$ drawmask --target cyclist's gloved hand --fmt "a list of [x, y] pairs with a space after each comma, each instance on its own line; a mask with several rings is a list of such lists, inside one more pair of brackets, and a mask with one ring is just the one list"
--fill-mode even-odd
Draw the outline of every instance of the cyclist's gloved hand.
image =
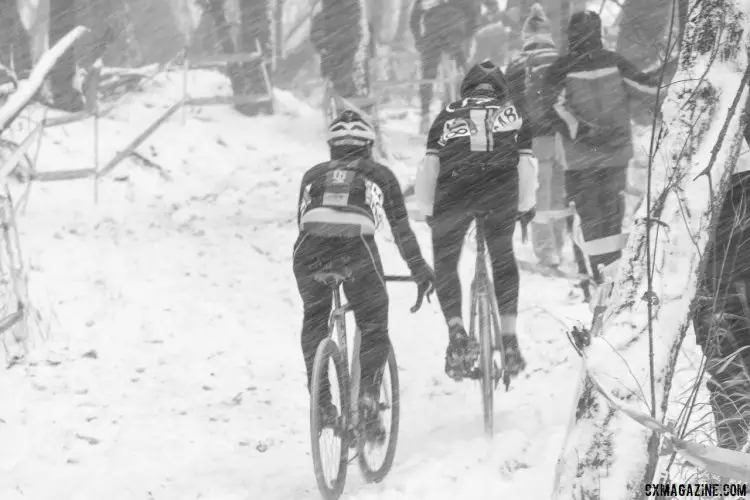
[[412, 275], [418, 287], [418, 297], [417, 302], [411, 310], [414, 312], [420, 308], [423, 298], [426, 297], [429, 303], [430, 299], [430, 295], [434, 292], [436, 279], [433, 269], [426, 263], [422, 263], [412, 270]]

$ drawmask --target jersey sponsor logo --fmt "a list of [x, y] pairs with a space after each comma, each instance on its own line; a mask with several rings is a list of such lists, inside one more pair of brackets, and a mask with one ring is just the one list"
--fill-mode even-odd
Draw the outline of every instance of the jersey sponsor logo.
[[350, 189], [355, 176], [355, 172], [350, 170], [336, 169], [326, 174], [325, 187], [322, 202], [326, 206], [346, 207], [349, 203]]
[[523, 121], [519, 115], [517, 110], [513, 104], [510, 104], [493, 112], [493, 116], [491, 120], [492, 126], [491, 133], [511, 132], [519, 130], [521, 128]]
[[369, 180], [365, 180], [366, 191], [365, 192], [365, 202], [369, 207], [374, 220], [376, 229], [380, 227], [383, 217], [384, 210], [383, 205], [384, 196], [382, 191], [376, 183]]
[[476, 124], [471, 119], [463, 118], [453, 118], [445, 122], [439, 143], [441, 146], [445, 146], [449, 140], [461, 137], [470, 137], [471, 135], [476, 134], [478, 130]]

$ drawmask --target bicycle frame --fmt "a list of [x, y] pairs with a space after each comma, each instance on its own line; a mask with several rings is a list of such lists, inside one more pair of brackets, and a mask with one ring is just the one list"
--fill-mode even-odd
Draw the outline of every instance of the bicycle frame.
[[[349, 393], [350, 408], [348, 410], [348, 417], [351, 423], [350, 428], [354, 428], [358, 425], [359, 415], [357, 408], [359, 397], [361, 375], [360, 358], [361, 332], [357, 326], [354, 332], [351, 366], [348, 357], [348, 344], [346, 332], [346, 322], [345, 315], [353, 309], [347, 304], [342, 304], [341, 297], [341, 282], [336, 282], [332, 287], [333, 304], [328, 323], [328, 333], [327, 338], [333, 338], [335, 330], [337, 332], [336, 339], [338, 347], [343, 363], [347, 370], [344, 376]], [[413, 278], [408, 276], [385, 275], [384, 282], [412, 282]], [[417, 303], [411, 311], [415, 312], [421, 304], [421, 295]]]

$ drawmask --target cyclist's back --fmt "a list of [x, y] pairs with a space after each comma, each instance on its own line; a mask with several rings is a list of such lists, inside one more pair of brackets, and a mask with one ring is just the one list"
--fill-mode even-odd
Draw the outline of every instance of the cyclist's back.
[[[305, 173], [301, 182], [298, 209], [299, 235], [294, 245], [293, 262], [294, 272], [304, 309], [304, 315], [301, 339], [309, 386], [316, 349], [327, 334], [327, 325], [332, 303], [330, 286], [316, 280], [315, 275], [322, 270], [351, 275], [351, 279], [343, 283], [344, 292], [362, 336], [360, 353], [362, 398], [370, 405], [379, 399], [371, 392], [379, 389], [373, 385], [377, 372], [384, 366], [389, 351], [388, 324], [388, 298], [382, 266], [374, 236], [380, 221], [380, 212], [384, 212], [400, 252], [421, 289], [428, 289], [433, 280], [433, 273], [423, 258], [415, 236], [410, 227], [403, 196], [398, 182], [391, 170], [371, 159], [371, 151], [375, 136], [371, 126], [353, 111], [344, 111], [329, 127], [329, 142], [332, 160], [317, 164]], [[331, 410], [330, 394], [323, 394], [330, 401], [320, 406], [326, 411]]]
[[465, 235], [476, 211], [492, 212], [485, 218], [485, 236], [492, 263], [495, 288], [501, 320], [501, 334], [508, 353], [509, 372], [513, 373], [522, 370], [524, 365], [516, 335], [516, 320], [519, 285], [519, 275], [513, 252], [513, 235], [519, 211], [533, 213], [536, 191], [536, 173], [531, 148], [531, 130], [522, 108], [511, 102], [502, 72], [488, 60], [468, 71], [461, 88], [462, 100], [450, 104], [435, 119], [428, 135], [425, 159], [417, 175], [416, 190], [417, 199], [423, 212], [430, 216], [437, 292], [449, 331], [449, 344], [446, 354], [446, 371], [452, 378], [463, 378], [479, 354], [476, 341], [468, 337], [463, 326], [460, 280], [458, 274], [458, 264]]
[[[487, 210], [501, 210], [510, 206], [514, 215], [516, 210], [517, 188], [517, 175], [516, 166], [520, 157], [516, 139], [523, 123], [518, 110], [511, 101], [498, 99], [493, 96], [476, 94], [448, 105], [437, 117], [428, 135], [428, 154], [435, 151], [440, 161], [440, 167], [433, 215], [458, 209]], [[498, 197], [498, 190], [506, 190], [511, 199]]]

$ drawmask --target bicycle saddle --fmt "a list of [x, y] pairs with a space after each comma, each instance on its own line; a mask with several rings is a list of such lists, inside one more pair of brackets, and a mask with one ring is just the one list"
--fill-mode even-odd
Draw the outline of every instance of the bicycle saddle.
[[475, 218], [485, 218], [491, 214], [492, 212], [489, 210], [470, 209], [467, 211], [469, 215]]
[[314, 274], [314, 279], [330, 286], [339, 286], [343, 282], [352, 278], [352, 274], [351, 269], [347, 268], [344, 269], [328, 270], [319, 271]]

